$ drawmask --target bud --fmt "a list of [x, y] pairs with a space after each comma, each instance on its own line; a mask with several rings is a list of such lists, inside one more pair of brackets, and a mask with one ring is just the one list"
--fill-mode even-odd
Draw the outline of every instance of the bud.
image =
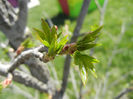
[[72, 43], [70, 44], [66, 44], [63, 48], [60, 54], [73, 54], [77, 49], [77, 44], [76, 43]]
[[58, 30], [58, 27], [55, 25], [56, 30]]
[[23, 47], [22, 45], [18, 47], [16, 51], [16, 54], [19, 55], [24, 49], [24, 45]]

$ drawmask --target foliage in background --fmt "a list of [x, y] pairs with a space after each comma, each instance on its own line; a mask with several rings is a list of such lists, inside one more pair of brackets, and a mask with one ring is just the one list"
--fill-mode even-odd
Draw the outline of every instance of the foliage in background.
[[[133, 6], [133, 1], [131, 0], [119, 0], [113, 1], [115, 0], [109, 0], [105, 16], [103, 33], [100, 37], [99, 42], [102, 43], [102, 46], [96, 47], [94, 53], [95, 51], [94, 55], [96, 58], [97, 56], [100, 61], [95, 67], [97, 71], [97, 75], [98, 75], [97, 81], [92, 77], [88, 74], [88, 80], [89, 80], [86, 84], [85, 90], [88, 89], [84, 96], [85, 99], [90, 99], [88, 98], [94, 99], [99, 88], [100, 90], [100, 94], [102, 95], [102, 91], [103, 87], [100, 89], [100, 83], [104, 80], [107, 66], [109, 58], [111, 57], [114, 46], [118, 39], [118, 37], [120, 33], [121, 25], [123, 21], [126, 23], [126, 30], [121, 42], [118, 44], [118, 48], [122, 51], [119, 53], [113, 58], [111, 67], [110, 67], [109, 71], [111, 75], [108, 79], [109, 79], [107, 86], [109, 87], [106, 92], [106, 94], [104, 97], [100, 96], [99, 95], [99, 99], [111, 99], [115, 96], [119, 94], [120, 91], [129, 86], [130, 86], [130, 82], [132, 85], [133, 79], [133, 75], [130, 73], [133, 69], [133, 65], [132, 67], [133, 61], [133, 53], [132, 48], [133, 50], [133, 43], [132, 45], [133, 39], [133, 32], [132, 34], [133, 28], [133, 18], [133, 12], [132, 14]], [[44, 17], [43, 13], [47, 13], [50, 18], [52, 18], [58, 15], [59, 11], [57, 5], [56, 0], [40, 0], [40, 6], [38, 6], [29, 10], [29, 14], [28, 25], [31, 29], [31, 27], [35, 27], [39, 28], [40, 24], [39, 19], [41, 18], [39, 17]], [[95, 12], [88, 13], [85, 19], [81, 33], [88, 31], [88, 27], [91, 31], [90, 26], [93, 24], [99, 23], [99, 15], [98, 10], [93, 11]], [[4, 90], [3, 91], [4, 94], [0, 94], [0, 99], [19, 99], [27, 99], [26, 97], [22, 95], [17, 93], [13, 93], [12, 89], [8, 90], [10, 91]], [[61, 80], [62, 78], [62, 73], [61, 75], [62, 68], [59, 66], [63, 66], [64, 61], [64, 57], [62, 56], [57, 56], [59, 57], [55, 57], [53, 64], [58, 72], [57, 73], [58, 79]], [[70, 99], [76, 99], [74, 91], [75, 92], [70, 78], [69, 82], [68, 83], [68, 87], [66, 92], [69, 96]], [[34, 95], [36, 91], [30, 88], [28, 88], [17, 83], [13, 83], [16, 85], [20, 87], [23, 91], [27, 91], [28, 92], [34, 96]], [[7, 60], [8, 56], [2, 48], [0, 48], [0, 60], [2, 61]], [[79, 75], [78, 75], [76, 67], [75, 66], [74, 71], [75, 77], [77, 82], [77, 86], [80, 86], [80, 82]], [[69, 26], [70, 31], [73, 31], [74, 25], [75, 27], [76, 21], [74, 20], [69, 22], [71, 22]], [[6, 40], [4, 35], [0, 32], [0, 42], [4, 42]], [[48, 97], [42, 93], [40, 95], [39, 93], [40, 99], [47, 99]], [[130, 93], [126, 96], [130, 99], [132, 99], [133, 97], [132, 93]], [[113, 85], [113, 82], [117, 82], [116, 85]], [[128, 74], [128, 77], [124, 78], [126, 74]], [[60, 30], [60, 28], [62, 26], [58, 26]], [[77, 90], [79, 90], [79, 87], [77, 87]], [[89, 53], [89, 51], [86, 52]]]

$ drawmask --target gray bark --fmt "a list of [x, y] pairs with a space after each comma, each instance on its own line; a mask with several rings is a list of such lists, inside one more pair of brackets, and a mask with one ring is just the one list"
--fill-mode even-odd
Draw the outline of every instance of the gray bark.
[[[10, 26], [6, 23], [4, 21], [1, 15], [0, 18], [0, 29], [5, 35], [9, 40], [10, 45], [15, 49], [17, 49], [21, 43], [24, 39], [24, 30], [26, 26], [27, 20], [27, 13], [28, 11], [27, 6], [28, 0], [18, 0], [19, 2], [19, 10], [18, 19], [14, 25], [12, 26]], [[49, 71], [47, 67], [46, 67], [44, 63], [43, 63], [38, 59], [37, 59], [34, 57], [30, 58], [32, 59], [26, 61], [25, 64], [27, 64], [29, 67], [31, 74], [39, 80], [45, 83], [47, 83], [50, 78], [49, 75]]]
[[18, 19], [14, 25], [12, 26], [10, 26], [6, 23], [4, 21], [1, 15], [0, 18], [0, 29], [5, 35], [9, 40], [10, 45], [15, 49], [17, 49], [17, 48], [24, 39], [24, 31], [27, 21], [27, 10], [28, 12], [27, 7], [27, 0], [18, 0], [19, 2], [19, 8]]

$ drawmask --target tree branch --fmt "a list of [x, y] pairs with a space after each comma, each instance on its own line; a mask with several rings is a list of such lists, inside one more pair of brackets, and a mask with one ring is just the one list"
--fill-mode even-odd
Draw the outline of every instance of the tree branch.
[[[78, 18], [77, 21], [76, 27], [75, 27], [73, 35], [71, 39], [71, 43], [76, 41], [77, 40], [77, 36], [79, 33], [83, 23], [83, 21], [88, 10], [88, 5], [89, 7], [90, 0], [84, 0], [80, 13]], [[62, 86], [60, 92], [56, 94], [53, 98], [56, 99], [62, 99], [63, 96], [66, 89], [67, 84], [68, 80], [68, 77], [70, 69], [71, 57], [68, 55], [67, 54], [64, 66], [63, 77], [62, 82]]]
[[25, 98], [30, 99], [36, 99], [30, 94], [32, 93], [30, 93], [25, 90], [23, 90], [17, 86], [13, 84], [12, 84], [9, 91], [14, 93], [15, 94], [20, 94], [24, 96]]
[[22, 52], [16, 59], [15, 57], [15, 60], [11, 63], [11, 67], [10, 65], [8, 72], [11, 72], [16, 69], [19, 65], [24, 63], [24, 62], [28, 60], [32, 57], [36, 57], [42, 59], [43, 57], [42, 53], [38, 52], [40, 51], [44, 50], [42, 51], [47, 51], [47, 48], [44, 46], [39, 46], [39, 47]]
[[133, 91], [133, 87], [129, 88], [127, 88], [122, 91], [119, 95], [114, 98], [115, 99], [119, 99], [126, 94]]
[[87, 13], [90, 1], [91, 0], [84, 0], [80, 13], [78, 18], [77, 21], [76, 27], [75, 27], [73, 35], [71, 39], [71, 43], [76, 41], [77, 39], [77, 35], [79, 35], [80, 30], [82, 26], [84, 18], [85, 18], [85, 16]]
[[73, 68], [72, 67], [70, 71], [71, 79], [72, 83], [75, 95], [77, 99], [78, 99], [78, 94], [77, 85], [74, 72]]
[[[21, 71], [15, 70], [12, 72], [13, 78], [13, 80], [17, 82], [25, 85], [29, 87], [31, 87], [40, 91], [43, 92], [51, 94], [54, 94], [55, 90], [55, 87], [53, 86], [53, 82], [52, 84], [50, 80], [47, 84], [45, 84], [37, 79], [28, 74], [25, 73]], [[7, 66], [5, 65], [0, 64], [0, 75], [7, 76], [8, 74], [8, 64]]]
[[94, 0], [96, 4], [96, 6], [97, 6], [99, 11], [102, 12], [102, 8], [98, 1], [99, 0]]
[[118, 51], [116, 51], [118, 48], [117, 49], [118, 45], [122, 39], [123, 36], [125, 32], [125, 23], [123, 23], [121, 27], [121, 32], [118, 38], [118, 40], [115, 46], [114, 47], [113, 52], [112, 50], [112, 55], [110, 57], [108, 61], [107, 68], [104, 81], [103, 88], [103, 93], [102, 91], [103, 95], [104, 96], [106, 92], [107, 86], [109, 75], [109, 71], [108, 71], [112, 64], [112, 61], [115, 56], [117, 53], [116, 52]]
[[27, 21], [27, 14], [28, 10], [27, 6], [28, 0], [18, 0], [19, 13], [18, 14], [18, 19], [14, 25], [13, 26], [9, 26], [2, 20], [4, 20], [0, 14], [0, 29], [6, 36], [9, 40], [10, 45], [15, 49], [17, 49], [17, 48], [21, 43], [22, 41], [23, 43], [24, 37], [24, 31]]

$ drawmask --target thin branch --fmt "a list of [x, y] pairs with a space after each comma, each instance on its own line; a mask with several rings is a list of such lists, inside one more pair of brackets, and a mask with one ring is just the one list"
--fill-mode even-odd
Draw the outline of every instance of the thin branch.
[[[29, 87], [34, 88], [42, 92], [53, 94], [55, 89], [54, 90], [55, 86], [54, 88], [53, 83], [49, 82], [46, 84], [45, 84], [37, 79], [28, 74], [25, 73], [21, 71], [15, 70], [12, 72], [13, 78], [13, 80], [17, 82], [25, 85]], [[8, 74], [8, 68], [4, 68], [7, 67], [9, 67], [1, 64], [0, 65], [1, 65], [0, 68], [0, 75], [7, 76]]]
[[79, 99], [82, 99], [83, 95], [82, 89], [83, 91], [83, 84], [81, 78], [80, 80], [80, 88], [79, 95]]
[[44, 58], [43, 57], [43, 54], [38, 51], [43, 51], [41, 50], [46, 51], [47, 51], [47, 48], [44, 46], [39, 46], [39, 47], [25, 51], [20, 54], [17, 58], [16, 57], [12, 63], [11, 61], [11, 66], [9, 68], [8, 72], [11, 72], [16, 69], [19, 65], [24, 63], [26, 61], [32, 57], [36, 57], [40, 59]]
[[104, 21], [104, 18], [107, 5], [108, 4], [108, 0], [105, 0], [101, 11], [100, 14], [101, 14], [100, 17], [100, 25], [103, 25]]
[[93, 99], [99, 99], [99, 96], [102, 85], [102, 83], [99, 83], [99, 86], [95, 89], [97, 89], [96, 92], [95, 98]]
[[78, 99], [78, 94], [77, 85], [74, 72], [73, 69], [73, 67], [70, 71], [71, 79], [74, 91], [75, 94], [77, 99]]
[[[106, 8], [108, 1], [109, 0], [105, 0], [104, 3], [103, 7], [102, 8], [97, 0], [95, 0], [95, 2], [99, 10], [100, 14], [100, 20], [99, 25], [103, 25], [104, 21], [103, 23], [104, 19], [104, 17]], [[93, 47], [90, 51], [90, 56], [94, 53], [94, 49]], [[82, 83], [80, 87], [82, 87], [80, 89], [82, 89], [83, 86], [82, 85]], [[82, 94], [81, 92], [79, 97], [81, 98], [81, 94]], [[96, 43], [98, 39], [96, 39], [95, 41]], [[99, 92], [98, 93], [99, 95]], [[97, 98], [97, 97], [96, 96], [96, 98]]]
[[84, 0], [80, 13], [78, 18], [77, 21], [76, 27], [75, 27], [73, 35], [71, 41], [71, 43], [76, 41], [77, 40], [77, 36], [79, 33], [83, 23], [85, 16], [86, 15], [88, 10], [89, 4], [91, 0]]
[[121, 41], [123, 36], [125, 32], [125, 23], [123, 23], [121, 27], [121, 32], [118, 38], [118, 40], [115, 46], [114, 47], [113, 52], [112, 50], [112, 55], [110, 57], [108, 61], [107, 68], [106, 72], [105, 77], [103, 88], [103, 95], [105, 94], [107, 87], [106, 89], [108, 81], [109, 73], [108, 71], [112, 64], [112, 61], [114, 57], [117, 53], [116, 54], [117, 51], [115, 50], [119, 49], [117, 47], [120, 42]]
[[53, 63], [54, 62], [51, 63], [50, 61], [49, 65], [51, 66], [49, 66], [52, 71], [54, 78], [55, 83], [56, 81], [56, 85], [59, 85], [60, 83], [59, 78], [58, 80], [57, 72]]
[[47, 13], [45, 12], [43, 12], [43, 16], [47, 17], [46, 18], [46, 22], [47, 21], [50, 27], [52, 27], [54, 25], [52, 21], [49, 17]]
[[103, 25], [104, 21], [105, 12], [108, 2], [108, 0], [104, 0], [103, 8], [98, 1], [99, 0], [95, 0], [95, 2], [97, 6], [100, 13], [100, 25]]
[[[84, 19], [86, 14], [87, 14], [88, 8], [90, 1], [91, 0], [84, 0], [80, 13], [78, 18], [77, 21], [76, 27], [75, 27], [73, 35], [71, 39], [71, 43], [76, 41], [77, 40], [77, 36], [79, 33], [82, 26], [83, 22]], [[56, 95], [59, 97], [63, 97], [64, 92], [65, 92], [68, 80], [69, 71], [70, 69], [71, 57], [68, 55], [67, 54], [64, 66], [64, 69], [62, 82], [62, 86], [60, 91], [59, 94]]]
[[98, 1], [99, 0], [94, 0], [97, 6], [99, 11], [102, 12], [102, 8]]
[[71, 58], [68, 54], [66, 57], [64, 68], [63, 77], [62, 82], [63, 80], [60, 92], [61, 97], [63, 97], [63, 95], [67, 86], [68, 78], [70, 68]]
[[120, 78], [112, 82], [108, 88], [111, 88], [119, 84], [121, 80], [122, 81], [123, 80], [131, 74], [133, 75], [133, 71], [130, 71], [128, 72], [120, 77], [118, 77]]
[[115, 99], [119, 99], [126, 94], [133, 91], [133, 87], [129, 88], [124, 89], [122, 92], [121, 91], [119, 95], [114, 98]]
[[20, 71], [15, 70], [14, 72], [13, 70], [13, 77], [14, 81], [16, 81], [29, 87], [35, 88], [36, 89], [42, 92], [44, 92], [52, 94], [53, 92], [53, 88], [54, 88], [51, 83], [50, 85], [51, 85], [50, 87], [48, 82], [48, 84], [45, 84], [35, 78], [30, 75], [27, 74]]
[[[106, 9], [108, 2], [108, 0], [104, 0], [104, 3], [102, 8], [97, 0], [95, 0], [95, 2], [99, 10], [100, 14], [100, 20], [99, 24], [100, 26], [103, 25], [104, 21], [104, 18]], [[92, 55], [94, 53], [94, 49], [93, 47], [90, 51], [90, 55]], [[95, 41], [96, 43], [98, 39], [96, 39]]]
[[15, 85], [11, 85], [11, 90], [10, 91], [16, 94], [17, 93], [22, 95], [28, 99], [35, 99], [32, 95], [24, 90], [23, 90], [17, 86]]

